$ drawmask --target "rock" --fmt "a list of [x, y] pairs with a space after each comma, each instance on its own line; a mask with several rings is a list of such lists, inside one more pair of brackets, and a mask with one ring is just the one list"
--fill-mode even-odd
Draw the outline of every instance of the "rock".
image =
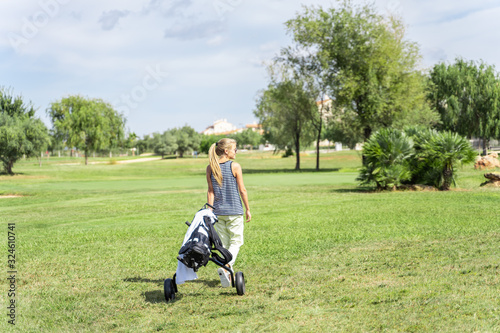
[[500, 181], [500, 173], [487, 173], [483, 176], [486, 178], [492, 181]]
[[485, 169], [500, 168], [500, 160], [498, 160], [498, 154], [496, 153], [492, 153], [488, 155], [476, 158], [475, 169], [481, 169], [479, 170]]
[[483, 176], [489, 180], [481, 184], [481, 186], [491, 185], [492, 186], [500, 187], [500, 174], [498, 173], [487, 173]]

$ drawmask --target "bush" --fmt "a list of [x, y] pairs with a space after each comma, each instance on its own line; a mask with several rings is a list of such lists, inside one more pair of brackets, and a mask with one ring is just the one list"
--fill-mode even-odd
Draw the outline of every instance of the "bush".
[[402, 131], [391, 129], [383, 129], [373, 134], [364, 146], [363, 153], [365, 161], [357, 180], [366, 185], [375, 184], [378, 190], [393, 189], [404, 183], [431, 185], [444, 190], [449, 190], [452, 184], [456, 185], [456, 168], [460, 165], [473, 162], [476, 154], [469, 142], [466, 138], [451, 132], [440, 132], [423, 128], [410, 127]]
[[456, 186], [456, 168], [461, 165], [473, 162], [477, 154], [472, 147], [469, 141], [465, 138], [456, 133], [448, 131], [444, 132], [440, 132], [432, 131], [428, 137], [421, 140], [420, 147], [419, 158], [425, 166], [426, 171], [424, 180], [431, 183], [442, 190], [449, 190], [452, 184]]
[[290, 156], [294, 156], [294, 154], [291, 147], [287, 147], [284, 154], [281, 156], [284, 158], [286, 158]]
[[394, 189], [404, 181], [411, 179], [410, 159], [414, 153], [413, 140], [404, 133], [398, 130], [390, 129], [382, 129], [371, 136], [369, 140], [365, 143], [363, 151], [364, 163], [359, 176], [357, 180], [366, 185], [375, 184], [378, 190]]

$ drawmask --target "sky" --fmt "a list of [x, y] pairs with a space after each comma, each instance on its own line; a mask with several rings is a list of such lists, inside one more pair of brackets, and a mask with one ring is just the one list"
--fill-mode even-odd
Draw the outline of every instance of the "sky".
[[[303, 10], [303, 6], [319, 5], [325, 8], [335, 6], [335, 1], [283, 0], [26, 0], [0, 0], [0, 86], [11, 89], [14, 95], [20, 95], [35, 106], [38, 116], [51, 128], [51, 124], [46, 112], [51, 103], [68, 96], [77, 94], [90, 98], [100, 98], [110, 103], [127, 118], [126, 129], [141, 137], [150, 133], [188, 125], [200, 132], [221, 118], [239, 127], [258, 122], [253, 113], [258, 92], [266, 87], [269, 80], [265, 64], [278, 54], [280, 49], [291, 44], [291, 38], [286, 33], [284, 23]], [[377, 0], [372, 2], [381, 14], [395, 13], [401, 16], [407, 28], [406, 38], [419, 44], [422, 57], [422, 68], [429, 68], [441, 61], [452, 63], [458, 56], [468, 60], [483, 61], [500, 69], [500, 0]]]

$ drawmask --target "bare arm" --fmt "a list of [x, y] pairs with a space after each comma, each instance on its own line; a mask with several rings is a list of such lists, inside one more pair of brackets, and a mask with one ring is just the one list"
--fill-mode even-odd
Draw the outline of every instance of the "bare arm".
[[208, 165], [206, 171], [206, 177], [208, 186], [207, 197], [207, 203], [213, 206], [214, 202], [214, 193], [213, 186], [211, 180], [211, 169], [210, 165]]
[[233, 161], [232, 167], [233, 165], [233, 175], [235, 176], [238, 186], [240, 194], [241, 197], [246, 210], [246, 222], [250, 222], [252, 217], [251, 216], [249, 204], [248, 199], [247, 191], [245, 187], [243, 179], [241, 166], [237, 163]]

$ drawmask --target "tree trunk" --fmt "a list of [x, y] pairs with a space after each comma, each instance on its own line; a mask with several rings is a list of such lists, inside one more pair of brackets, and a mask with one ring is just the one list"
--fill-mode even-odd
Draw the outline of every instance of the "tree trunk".
[[320, 122], [320, 126], [318, 132], [316, 148], [316, 171], [319, 171], [320, 161], [320, 144], [322, 128], [322, 122]]
[[295, 170], [300, 170], [300, 143], [299, 139], [296, 139], [295, 142], [296, 159], [296, 163]]
[[12, 169], [14, 162], [11, 160], [10, 159], [6, 165], [6, 171], [9, 175], [13, 175], [14, 174], [12, 170]]
[[482, 145], [483, 151], [482, 155], [485, 156], [488, 154], [487, 150], [488, 140], [484, 138], [482, 140]]
[[88, 153], [90, 152], [86, 151], [85, 152], [85, 165], [88, 165]]
[[450, 166], [446, 166], [444, 171], [443, 172], [443, 181], [442, 190], [445, 191], [449, 190], [451, 188], [451, 184], [453, 176], [453, 171], [451, 167]]

